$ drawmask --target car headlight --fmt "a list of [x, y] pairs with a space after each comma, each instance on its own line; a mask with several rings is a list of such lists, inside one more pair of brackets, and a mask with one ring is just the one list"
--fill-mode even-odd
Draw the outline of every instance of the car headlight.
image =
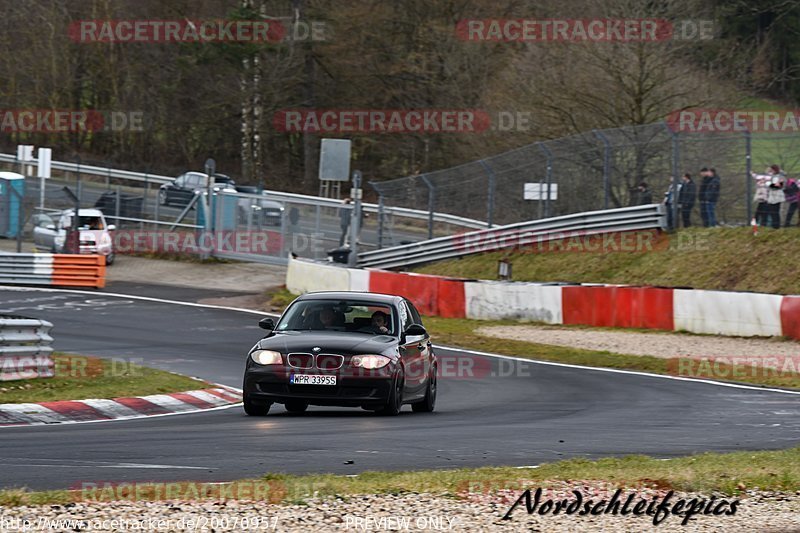
[[380, 355], [357, 355], [352, 357], [351, 362], [354, 367], [369, 369], [376, 369], [381, 368], [387, 365], [391, 362], [390, 358]]
[[254, 350], [250, 355], [253, 361], [261, 365], [271, 365], [282, 364], [282, 358], [280, 353], [275, 351], [265, 350]]

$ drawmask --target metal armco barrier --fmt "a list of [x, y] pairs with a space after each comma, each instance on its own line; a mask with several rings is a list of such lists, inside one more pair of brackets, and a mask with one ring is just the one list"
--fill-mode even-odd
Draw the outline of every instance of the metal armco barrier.
[[86, 287], [103, 288], [105, 284], [105, 257], [98, 255], [82, 255], [37, 253], [31, 254], [0, 253], [0, 284], [23, 285], [40, 285], [70, 287]]
[[54, 363], [51, 356], [53, 350], [50, 345], [54, 339], [48, 334], [53, 324], [46, 321], [16, 316], [0, 316], [0, 381], [6, 381], [44, 377], [52, 377], [54, 373]]
[[531, 245], [552, 240], [557, 240], [574, 235], [588, 235], [666, 228], [666, 211], [663, 203], [582, 213], [519, 223], [428, 240], [417, 243], [361, 253], [358, 257], [358, 267], [390, 269], [491, 251], [518, 246]]

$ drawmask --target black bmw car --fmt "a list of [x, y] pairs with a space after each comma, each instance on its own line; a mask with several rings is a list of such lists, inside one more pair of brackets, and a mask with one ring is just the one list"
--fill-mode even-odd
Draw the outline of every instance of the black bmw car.
[[259, 325], [271, 332], [253, 347], [248, 354], [243, 384], [244, 411], [251, 416], [267, 415], [273, 403], [282, 403], [289, 412], [302, 413], [311, 405], [359, 407], [387, 415], [397, 415], [404, 404], [410, 404], [414, 412], [432, 412], [435, 406], [437, 389], [437, 359], [433, 352], [430, 338], [414, 305], [404, 297], [362, 292], [318, 292], [303, 295], [292, 302], [276, 324], [269, 318], [262, 319]]

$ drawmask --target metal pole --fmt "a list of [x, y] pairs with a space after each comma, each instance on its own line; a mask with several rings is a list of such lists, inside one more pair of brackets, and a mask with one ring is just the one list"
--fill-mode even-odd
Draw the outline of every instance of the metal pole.
[[357, 266], [358, 252], [358, 241], [360, 230], [361, 208], [361, 171], [355, 170], [352, 175], [353, 191], [352, 195], [354, 206], [351, 212], [350, 237], [350, 253], [348, 259], [348, 266], [353, 267]]
[[746, 158], [746, 191], [747, 196], [746, 200], [747, 214], [747, 221], [749, 222], [752, 218], [752, 180], [751, 176], [752, 168], [752, 144], [751, 133], [749, 130], [745, 130]]
[[[546, 197], [544, 201], [545, 210], [544, 211], [544, 217], [546, 218], [550, 216], [550, 203], [551, 193], [552, 171], [552, 165], [553, 155], [551, 150], [543, 143], [538, 143], [540, 149], [547, 156], [546, 171]], [[540, 214], [539, 218], [542, 218], [541, 211], [542, 202], [540, 199]]]
[[428, 208], [429, 212], [428, 217], [428, 238], [429, 240], [433, 238], [434, 209], [435, 205], [435, 188], [431, 181], [428, 179], [427, 175], [421, 175], [420, 177], [427, 187], [429, 192], [428, 197]]
[[381, 194], [379, 194], [378, 209], [378, 232], [377, 241], [378, 249], [382, 249], [383, 238], [384, 224], [384, 196]]
[[493, 226], [493, 214], [495, 193], [496, 181], [495, 174], [491, 167], [483, 160], [479, 160], [480, 163], [487, 172], [488, 180], [488, 189], [487, 212], [487, 227], [490, 228]]
[[119, 222], [121, 203], [121, 199], [120, 186], [118, 185], [116, 189], [115, 208], [115, 221], [117, 226], [120, 226], [120, 220]]
[[669, 207], [672, 212], [672, 228], [669, 229], [677, 230], [679, 226], [678, 221], [679, 212], [678, 211], [678, 184], [679, 180], [680, 150], [678, 134], [677, 132], [672, 132], [672, 174], [673, 182], [671, 186], [671, 197], [672, 203]]
[[80, 202], [82, 199], [82, 185], [80, 169], [81, 160], [80, 156], [76, 156], [76, 192]]
[[603, 142], [604, 146], [603, 168], [604, 190], [604, 209], [609, 209], [610, 199], [610, 171], [611, 149], [611, 144], [607, 137], [599, 130], [592, 130], [595, 135]]

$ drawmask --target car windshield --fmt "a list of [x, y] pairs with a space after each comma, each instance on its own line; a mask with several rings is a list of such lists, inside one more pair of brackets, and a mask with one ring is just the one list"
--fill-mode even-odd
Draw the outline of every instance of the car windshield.
[[302, 300], [292, 305], [283, 316], [275, 328], [278, 331], [319, 330], [358, 332], [379, 335], [394, 335], [396, 319], [390, 305], [377, 303], [351, 300]]

